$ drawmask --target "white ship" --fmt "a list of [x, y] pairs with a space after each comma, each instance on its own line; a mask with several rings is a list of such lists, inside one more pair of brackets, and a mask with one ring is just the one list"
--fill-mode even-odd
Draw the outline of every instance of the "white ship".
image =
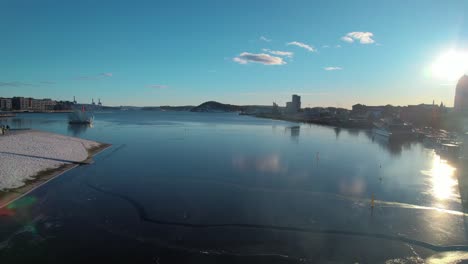
[[385, 137], [392, 138], [407, 139], [412, 138], [416, 136], [416, 134], [413, 128], [410, 124], [406, 123], [401, 120], [397, 119], [391, 120], [383, 120], [374, 123], [373, 133]]

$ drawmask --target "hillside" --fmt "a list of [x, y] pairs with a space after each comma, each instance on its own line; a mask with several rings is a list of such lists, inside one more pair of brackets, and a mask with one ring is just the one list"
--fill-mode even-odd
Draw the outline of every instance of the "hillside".
[[233, 105], [220, 103], [215, 101], [210, 101], [203, 103], [198, 106], [191, 109], [192, 112], [234, 112], [243, 111], [245, 107], [241, 106]]

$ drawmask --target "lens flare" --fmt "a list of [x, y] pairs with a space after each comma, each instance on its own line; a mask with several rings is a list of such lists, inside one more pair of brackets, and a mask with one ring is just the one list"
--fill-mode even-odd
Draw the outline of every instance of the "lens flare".
[[447, 81], [453, 82], [459, 79], [463, 74], [468, 73], [468, 52], [462, 51], [451, 50], [442, 54], [436, 59], [432, 65], [431, 70], [432, 76], [439, 79]]
[[35, 203], [38, 200], [34, 197], [30, 196], [26, 196], [22, 198], [15, 201], [11, 203], [7, 206], [7, 209], [15, 209], [19, 208], [26, 207]]
[[0, 216], [11, 216], [15, 215], [15, 211], [11, 209], [5, 208], [0, 208]]

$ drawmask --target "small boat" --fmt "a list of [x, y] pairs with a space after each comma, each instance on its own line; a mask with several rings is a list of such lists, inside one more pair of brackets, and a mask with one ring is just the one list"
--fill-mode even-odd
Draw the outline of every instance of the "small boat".
[[84, 106], [83, 105], [81, 111], [77, 110], [69, 114], [69, 124], [76, 125], [91, 125], [94, 121], [94, 115], [86, 111]]
[[13, 113], [0, 113], [0, 118], [7, 118], [14, 117], [17, 115]]

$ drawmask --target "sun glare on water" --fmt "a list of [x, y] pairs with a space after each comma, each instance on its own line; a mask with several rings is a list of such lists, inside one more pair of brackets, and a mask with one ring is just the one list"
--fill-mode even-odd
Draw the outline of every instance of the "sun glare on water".
[[432, 190], [431, 192], [437, 200], [441, 201], [457, 197], [456, 187], [458, 183], [455, 177], [455, 168], [451, 166], [445, 161], [441, 160], [439, 156], [435, 156], [432, 163], [432, 168], [428, 171], [423, 171], [422, 173], [430, 177], [431, 188]]
[[442, 54], [436, 59], [432, 65], [431, 70], [433, 76], [439, 79], [447, 81], [453, 82], [457, 80], [464, 74], [468, 73], [468, 52], [462, 51], [451, 50]]

